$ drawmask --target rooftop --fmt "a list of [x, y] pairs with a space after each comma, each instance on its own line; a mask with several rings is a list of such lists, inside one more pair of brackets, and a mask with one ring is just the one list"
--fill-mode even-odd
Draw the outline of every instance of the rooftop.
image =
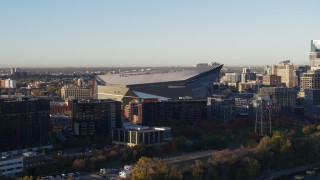
[[98, 78], [103, 81], [107, 84], [133, 85], [138, 84], [143, 84], [154, 83], [165, 82], [180, 81], [189, 79], [193, 77], [209, 71], [210, 71], [222, 65], [215, 64], [214, 65], [197, 67], [179, 67], [167, 68], [163, 68], [145, 69], [147, 70], [141, 69], [140, 71], [124, 72], [123, 72], [112, 74], [99, 75]]

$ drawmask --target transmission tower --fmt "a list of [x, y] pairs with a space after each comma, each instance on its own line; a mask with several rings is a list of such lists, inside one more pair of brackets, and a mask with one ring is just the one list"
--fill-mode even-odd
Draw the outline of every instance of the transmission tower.
[[272, 119], [276, 117], [280, 110], [280, 106], [279, 105], [272, 102], [271, 101], [259, 100], [258, 102], [257, 100], [256, 114], [255, 129], [255, 133], [258, 133], [259, 130], [257, 129], [260, 129], [259, 135], [262, 136], [266, 134], [265, 132], [268, 132], [269, 129], [269, 134], [273, 133], [272, 132]]

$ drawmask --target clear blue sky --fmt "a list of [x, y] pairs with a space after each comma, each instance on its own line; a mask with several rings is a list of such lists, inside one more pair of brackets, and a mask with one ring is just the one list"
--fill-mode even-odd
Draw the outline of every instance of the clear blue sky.
[[227, 65], [258, 65], [273, 64], [285, 59], [289, 59], [296, 64], [307, 64], [311, 39], [320, 39], [320, 31], [319, 14], [320, 0], [227, 0], [223, 1], [203, 0], [125, 0], [45, 0], [2, 0], [0, 4], [0, 67], [21, 66], [35, 67], [64, 66], [120, 66], [127, 65], [131, 66], [150, 65], [154, 66], [163, 65], [190, 65], [200, 62], [218, 61]]

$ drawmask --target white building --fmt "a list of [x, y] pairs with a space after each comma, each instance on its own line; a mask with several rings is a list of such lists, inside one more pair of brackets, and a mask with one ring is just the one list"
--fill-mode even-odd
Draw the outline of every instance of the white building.
[[225, 80], [229, 82], [230, 83], [236, 83], [241, 81], [241, 74], [239, 73], [226, 73], [225, 76]]
[[23, 157], [19, 156], [15, 157], [6, 157], [2, 156], [0, 160], [0, 174], [3, 176], [8, 176], [13, 177], [17, 175], [18, 174], [23, 172]]
[[64, 99], [90, 99], [92, 97], [92, 93], [90, 88], [81, 87], [71, 86], [66, 85], [61, 88], [61, 98]]
[[16, 80], [10, 79], [11, 78], [5, 80], [5, 88], [16, 88]]

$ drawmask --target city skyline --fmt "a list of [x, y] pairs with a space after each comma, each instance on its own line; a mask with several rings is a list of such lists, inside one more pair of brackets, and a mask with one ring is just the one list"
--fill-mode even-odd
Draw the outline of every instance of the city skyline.
[[310, 40], [319, 39], [319, 33], [320, 25], [314, 22], [313, 18], [320, 2], [314, 0], [305, 2], [284, 0], [278, 1], [273, 0], [265, 2], [236, 1], [220, 2], [203, 1], [199, 2], [191, 1], [163, 1], [159, 2], [141, 1], [100, 1], [95, 3], [83, 1], [30, 1], [26, 2], [18, 1], [0, 1], [0, 20], [2, 28], [0, 28], [0, 53], [1, 67], [51, 67], [144, 66], [189, 66], [201, 62], [215, 61], [228, 66], [233, 65], [255, 65], [276, 64], [280, 61], [288, 59], [295, 64], [309, 64]]

